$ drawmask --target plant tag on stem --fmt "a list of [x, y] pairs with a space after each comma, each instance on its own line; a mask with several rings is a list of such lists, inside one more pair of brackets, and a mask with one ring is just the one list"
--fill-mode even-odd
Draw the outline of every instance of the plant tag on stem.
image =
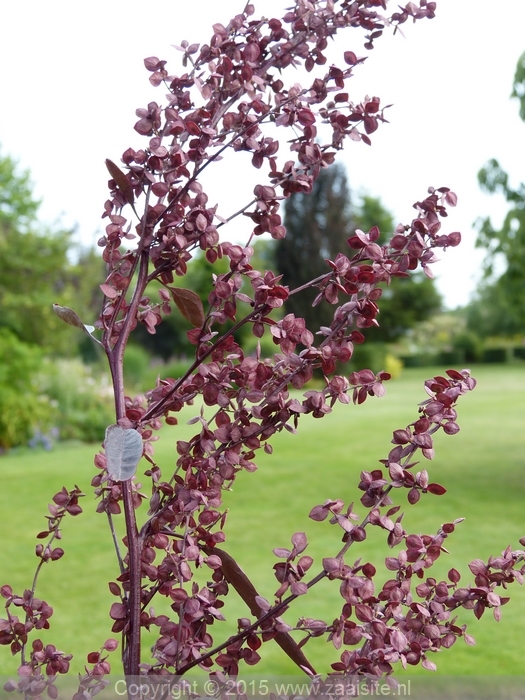
[[105, 438], [105, 448], [107, 464], [107, 469], [110, 477], [115, 481], [124, 481], [130, 479], [136, 472], [137, 466], [143, 454], [143, 445], [141, 435], [134, 429], [125, 429], [115, 423], [106, 429]]

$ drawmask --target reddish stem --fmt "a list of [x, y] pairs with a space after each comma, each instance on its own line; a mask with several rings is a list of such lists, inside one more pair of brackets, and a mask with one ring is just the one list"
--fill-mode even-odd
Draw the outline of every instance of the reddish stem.
[[[124, 632], [123, 657], [124, 673], [130, 676], [139, 676], [139, 670], [141, 650], [140, 625], [141, 601], [141, 544], [139, 538], [134, 506], [132, 480], [122, 481], [122, 491], [128, 551], [129, 588], [128, 601], [128, 627]], [[124, 352], [131, 330], [133, 320], [136, 316], [139, 303], [147, 283], [149, 252], [143, 249], [140, 254], [140, 264], [137, 282], [127, 314], [123, 328], [115, 347], [107, 352], [114, 390], [116, 419], [120, 420], [126, 416], [123, 368]]]

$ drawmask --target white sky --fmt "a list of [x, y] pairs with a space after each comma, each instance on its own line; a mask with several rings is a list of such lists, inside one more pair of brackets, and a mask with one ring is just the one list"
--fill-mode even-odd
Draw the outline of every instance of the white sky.
[[[449, 250], [435, 267], [439, 286], [449, 308], [466, 303], [478, 279], [483, 252], [475, 249], [472, 222], [479, 216], [491, 215], [497, 223], [505, 213], [504, 202], [479, 192], [476, 173], [491, 156], [497, 158], [515, 182], [525, 179], [523, 160], [524, 124], [519, 120], [517, 101], [509, 99], [516, 62], [525, 48], [525, 0], [438, 0], [436, 19], [403, 24], [404, 35], [381, 37], [372, 53], [363, 49], [359, 32], [342, 32], [335, 45], [335, 58], [348, 48], [369, 58], [348, 84], [351, 99], [358, 102], [367, 94], [380, 96], [383, 104], [395, 104], [387, 113], [389, 122], [372, 135], [373, 147], [349, 142], [343, 157], [354, 193], [363, 190], [380, 197], [399, 222], [408, 223], [413, 217], [412, 203], [424, 195], [429, 185], [451, 187], [460, 199], [443, 232], [461, 230], [464, 243], [458, 248]], [[244, 7], [244, 0], [156, 0], [153, 4], [129, 0], [92, 0], [87, 4], [62, 0], [19, 0], [3, 3], [0, 51], [0, 141], [2, 152], [18, 159], [21, 166], [31, 170], [37, 196], [43, 200], [41, 215], [49, 223], [61, 218], [62, 225], [78, 225], [78, 238], [90, 245], [100, 236], [102, 205], [107, 197], [105, 157], [118, 162], [126, 147], [140, 148], [146, 141], [134, 132], [135, 110], [153, 99], [164, 105], [163, 87], [152, 89], [142, 59], [153, 54], [169, 61], [169, 72], [179, 74], [180, 53], [171, 47], [186, 38], [190, 43], [209, 41], [212, 22], [226, 22]], [[248, 171], [235, 168], [221, 173], [211, 184], [223, 216], [236, 211], [267, 170], [257, 171], [254, 181]], [[281, 17], [288, 0], [253, 0], [257, 14]]]

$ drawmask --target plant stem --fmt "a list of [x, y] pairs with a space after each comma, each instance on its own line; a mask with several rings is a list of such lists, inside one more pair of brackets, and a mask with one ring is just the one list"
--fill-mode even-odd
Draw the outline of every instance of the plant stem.
[[141, 561], [139, 541], [133, 502], [133, 495], [131, 479], [122, 483], [122, 490], [128, 546], [129, 595], [128, 602], [128, 621], [129, 627], [124, 635], [125, 643], [123, 650], [123, 662], [125, 674], [131, 676], [139, 676], [141, 642], [140, 635], [140, 605], [141, 583]]
[[[128, 603], [128, 625], [123, 632], [123, 662], [125, 675], [138, 676], [139, 672], [141, 643], [140, 634], [141, 568], [141, 546], [135, 514], [132, 479], [122, 482], [122, 492], [126, 529], [128, 556], [129, 586]], [[147, 279], [149, 256], [147, 250], [142, 249], [140, 256], [140, 264], [137, 282], [122, 331], [114, 348], [107, 351], [114, 389], [115, 401], [115, 409], [117, 421], [125, 417], [126, 413], [125, 402], [123, 368], [124, 352], [138, 307]]]
[[[141, 573], [139, 539], [134, 507], [132, 482], [130, 478], [129, 480], [122, 482], [122, 493], [126, 530], [128, 554], [129, 587], [128, 602], [128, 625], [123, 632], [123, 664], [125, 675], [139, 675], [140, 653], [140, 605]], [[125, 406], [123, 376], [123, 345], [119, 342], [112, 352], [108, 355], [115, 395], [115, 405], [117, 421], [125, 416]]]

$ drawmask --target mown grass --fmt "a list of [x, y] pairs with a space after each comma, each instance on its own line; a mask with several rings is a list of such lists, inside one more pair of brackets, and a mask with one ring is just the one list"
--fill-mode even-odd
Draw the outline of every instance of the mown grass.
[[[285, 432], [275, 437], [273, 455], [259, 455], [257, 473], [242, 473], [225, 500], [229, 509], [226, 547], [252, 579], [261, 595], [271, 599], [277, 585], [272, 573], [274, 546], [288, 547], [292, 533], [305, 530], [310, 541], [308, 551], [319, 565], [322, 557], [335, 554], [340, 546], [340, 531], [326, 522], [317, 524], [306, 517], [312, 506], [332, 497], [356, 502], [357, 513], [364, 513], [356, 486], [360, 470], [374, 468], [389, 451], [392, 429], [403, 427], [417, 416], [417, 403], [425, 398], [421, 383], [433, 369], [405, 370], [402, 379], [389, 384], [385, 399], [370, 399], [362, 406], [338, 406], [323, 421], [306, 417], [296, 436]], [[441, 579], [453, 565], [462, 572], [465, 584], [472, 581], [467, 562], [499, 553], [508, 544], [519, 549], [518, 539], [525, 534], [524, 419], [525, 366], [477, 366], [474, 374], [480, 381], [475, 391], [459, 400], [460, 433], [452, 437], [441, 435], [436, 439], [436, 459], [425, 464], [432, 479], [448, 488], [444, 496], [425, 495], [416, 506], [408, 506], [404, 491], [393, 494], [406, 512], [403, 523], [408, 532], [433, 533], [443, 523], [466, 517], [447, 542], [450, 554], [441, 558], [429, 573]], [[46, 504], [63, 485], [77, 484], [88, 495], [83, 501], [84, 513], [64, 523], [64, 557], [43, 569], [37, 593], [56, 609], [45, 640], [76, 655], [75, 669], [80, 671], [87, 652], [97, 649], [110, 634], [107, 611], [113, 599], [106, 584], [117, 575], [112, 545], [104, 516], [96, 514], [90, 484], [95, 446], [62, 445], [52, 452], [22, 450], [0, 459], [0, 520], [3, 538], [0, 547], [0, 584], [9, 583], [18, 591], [30, 586], [37, 559], [33, 555], [36, 532], [43, 530]], [[525, 642], [525, 590], [515, 584], [500, 623], [496, 623], [489, 612], [479, 621], [463, 610], [459, 622], [467, 622], [478, 643], [473, 649], [459, 640], [454, 647], [433, 657], [440, 674], [510, 675], [523, 673], [522, 649]], [[337, 582], [322, 581], [284, 616], [292, 625], [301, 615], [332, 620], [341, 610]], [[371, 531], [367, 540], [349, 552], [349, 561], [362, 557], [381, 571], [387, 551], [383, 531]], [[165, 431], [157, 445], [156, 458], [166, 474], [175, 463], [175, 440], [193, 434], [195, 427], [184, 425]], [[253, 670], [259, 673], [291, 673], [295, 670], [274, 644], [263, 646], [263, 662]], [[326, 671], [339, 654], [330, 644], [313, 639], [305, 648], [320, 671]], [[235, 628], [235, 620], [248, 612], [233, 592], [226, 606], [227, 623], [218, 623], [212, 632], [218, 641]], [[12, 672], [18, 664], [5, 647], [0, 654], [0, 673]]]

